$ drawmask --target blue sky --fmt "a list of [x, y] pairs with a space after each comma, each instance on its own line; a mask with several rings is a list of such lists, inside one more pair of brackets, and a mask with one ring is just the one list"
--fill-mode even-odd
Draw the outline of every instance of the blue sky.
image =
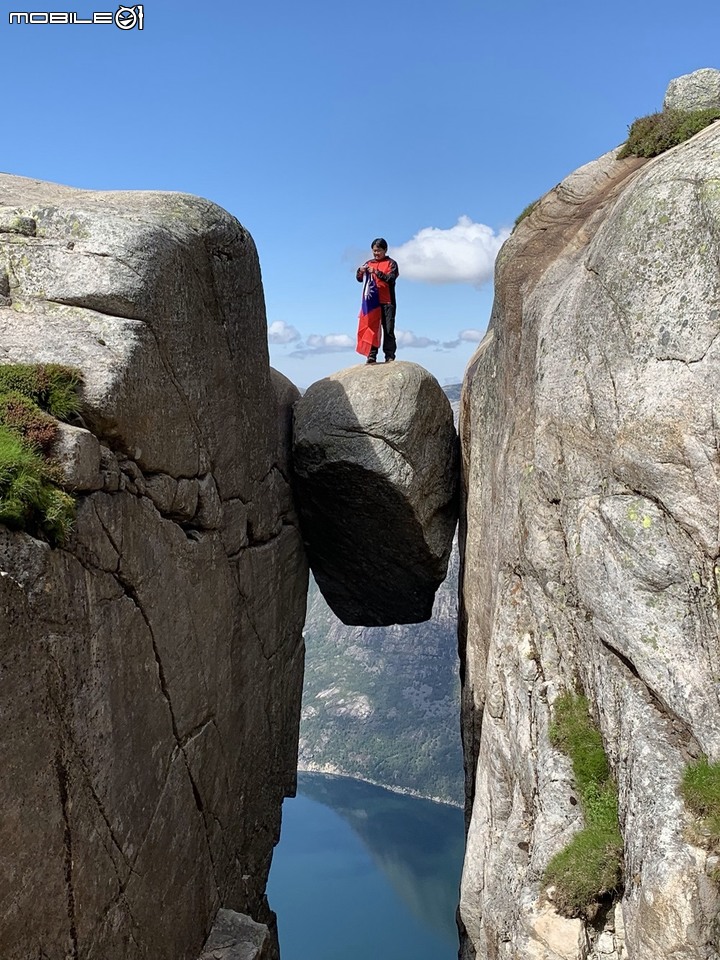
[[[701, 67], [719, 67], [720, 7], [707, 0], [683, 7], [665, 0], [607, 0], [603, 5], [521, 0], [398, 0], [360, 3], [271, 0], [262, 3], [147, 0], [143, 30], [122, 31], [111, 25], [9, 25], [8, 12], [26, 8], [5, 3], [0, 27], [5, 83], [2, 170], [87, 188], [180, 190], [208, 197], [232, 212], [251, 232], [259, 249], [271, 335], [271, 362], [301, 387], [362, 359], [352, 351], [360, 291], [353, 274], [375, 236], [385, 235], [399, 262], [398, 303], [399, 357], [424, 364], [443, 382], [458, 381], [487, 323], [492, 299], [491, 268], [498, 245], [520, 211], [574, 169], [619, 144], [633, 118], [660, 109], [668, 80]], [[118, 7], [102, 0], [52, 0], [31, 10], [75, 11], [81, 16]]]

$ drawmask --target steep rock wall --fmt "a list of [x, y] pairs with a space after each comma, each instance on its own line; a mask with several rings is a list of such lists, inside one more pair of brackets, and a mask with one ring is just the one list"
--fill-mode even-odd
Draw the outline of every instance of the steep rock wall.
[[0, 676], [3, 710], [0, 794], [0, 953], [5, 960], [120, 960], [188, 960], [198, 955], [219, 905], [272, 922], [263, 894], [283, 796], [294, 790], [302, 674], [302, 634], [308, 573], [286, 477], [287, 437], [279, 438], [278, 423], [289, 418], [279, 409], [268, 366], [264, 306], [257, 255], [250, 235], [226, 212], [199, 198], [159, 193], [92, 193], [3, 175], [0, 179], [0, 362], [62, 362], [80, 367], [84, 376], [82, 421], [72, 433], [74, 456], [65, 456], [66, 485], [79, 493], [73, 535], [60, 548], [0, 527]]
[[[514, 232], [498, 258], [492, 325], [467, 371], [461, 413], [465, 501], [461, 620], [464, 677], [463, 712], [469, 827], [460, 912], [465, 929], [464, 957], [573, 959], [601, 955], [646, 960], [669, 957], [693, 960], [718, 956], [718, 885], [710, 878], [716, 862], [687, 838], [691, 820], [677, 789], [687, 761], [703, 752], [720, 761], [718, 603], [720, 477], [717, 385], [720, 381], [720, 129], [715, 125], [647, 164], [607, 155], [579, 170], [546, 196]], [[617, 781], [625, 858], [625, 891], [619, 906], [593, 924], [559, 917], [545, 898], [541, 880], [545, 865], [582, 825], [569, 760], [549, 744], [547, 727], [557, 693], [578, 687], [587, 694]]]

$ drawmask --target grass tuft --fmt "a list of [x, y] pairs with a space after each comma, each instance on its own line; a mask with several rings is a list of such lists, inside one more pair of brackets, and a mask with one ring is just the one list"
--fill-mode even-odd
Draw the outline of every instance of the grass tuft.
[[80, 371], [74, 368], [58, 364], [10, 364], [0, 366], [0, 393], [14, 391], [33, 401], [41, 408], [57, 419], [63, 420], [79, 410], [80, 400], [77, 390], [81, 377]]
[[45, 412], [32, 400], [18, 391], [12, 390], [5, 393], [0, 392], [0, 422], [19, 433], [34, 447], [40, 448], [43, 452], [47, 453], [57, 436], [57, 420]]
[[699, 819], [700, 825], [698, 840], [705, 847], [713, 853], [720, 854], [720, 763], [710, 764], [705, 756], [690, 764], [686, 768], [681, 786], [681, 793], [688, 807]]
[[46, 456], [57, 434], [57, 419], [63, 419], [79, 409], [78, 387], [80, 380], [80, 371], [55, 364], [32, 365], [26, 364], [0, 365], [0, 523], [12, 528], [45, 535], [53, 545], [61, 542], [68, 536], [74, 517], [75, 504], [73, 498], [58, 486], [59, 476], [57, 466]]
[[599, 904], [622, 889], [623, 843], [619, 828], [617, 790], [611, 774], [600, 733], [590, 717], [587, 700], [584, 696], [569, 693], [559, 696], [554, 707], [554, 721], [549, 730], [550, 741], [571, 759], [586, 826], [549, 863], [544, 876], [544, 884], [555, 887], [553, 903], [557, 911], [567, 917], [593, 916]]
[[539, 199], [532, 202], [525, 207], [521, 212], [516, 219], [514, 223], [514, 227], [517, 227], [518, 224], [528, 216], [531, 214], [540, 201]]
[[634, 156], [651, 158], [687, 140], [714, 121], [720, 118], [720, 109], [713, 108], [704, 110], [692, 111], [670, 110], [636, 119], [630, 127], [628, 140], [618, 154], [618, 159]]

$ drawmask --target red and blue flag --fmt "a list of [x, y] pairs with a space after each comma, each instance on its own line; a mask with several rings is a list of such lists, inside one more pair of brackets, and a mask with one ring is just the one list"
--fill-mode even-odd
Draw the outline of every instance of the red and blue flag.
[[377, 282], [372, 272], [367, 269], [362, 292], [362, 301], [359, 316], [357, 343], [356, 351], [365, 356], [369, 356], [372, 347], [380, 348], [381, 334], [382, 312]]

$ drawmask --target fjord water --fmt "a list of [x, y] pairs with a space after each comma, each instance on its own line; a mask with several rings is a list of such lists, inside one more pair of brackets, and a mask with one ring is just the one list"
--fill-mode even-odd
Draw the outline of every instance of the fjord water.
[[458, 947], [455, 917], [464, 843], [462, 812], [457, 808], [390, 792], [355, 779], [300, 773], [297, 797], [284, 802], [281, 840], [275, 852], [268, 888], [269, 903], [277, 915], [282, 960], [415, 960], [456, 960]]

